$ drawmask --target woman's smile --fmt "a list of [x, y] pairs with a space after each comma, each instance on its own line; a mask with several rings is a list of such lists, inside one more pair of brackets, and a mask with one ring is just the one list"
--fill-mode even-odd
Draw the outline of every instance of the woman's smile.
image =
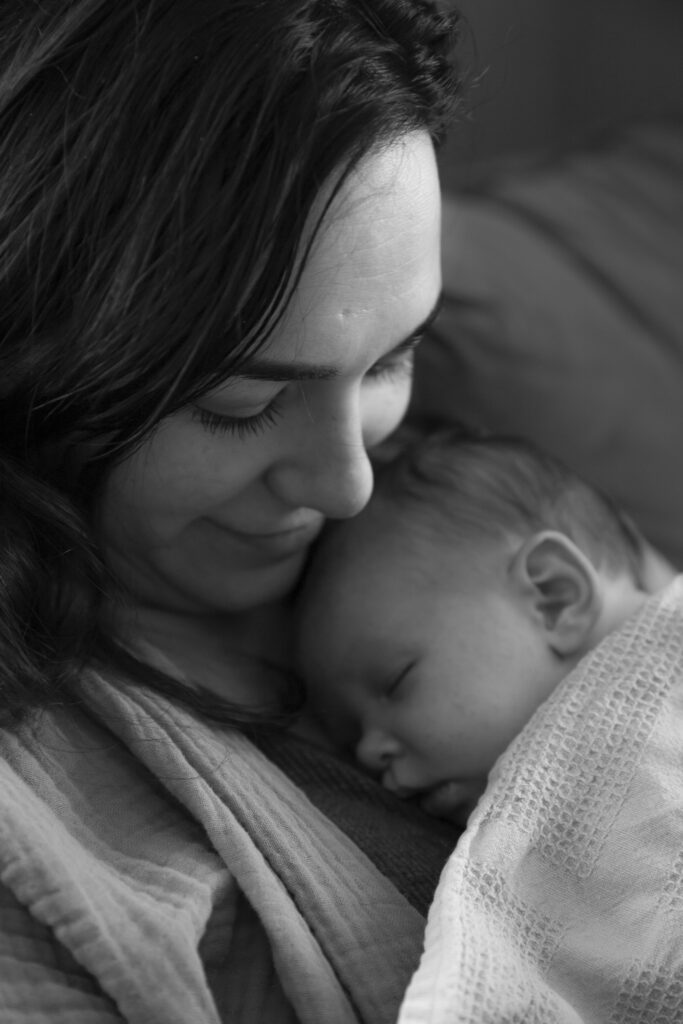
[[221, 531], [228, 542], [249, 553], [253, 554], [259, 562], [277, 561], [299, 553], [311, 545], [322, 528], [323, 518], [319, 517], [312, 521], [298, 526], [267, 531], [241, 531], [209, 521], [209, 525]]

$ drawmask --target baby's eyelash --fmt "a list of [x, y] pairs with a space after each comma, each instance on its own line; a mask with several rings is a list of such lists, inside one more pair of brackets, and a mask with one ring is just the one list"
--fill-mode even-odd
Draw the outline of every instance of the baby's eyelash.
[[390, 700], [396, 697], [408, 677], [417, 663], [417, 659], [413, 659], [402, 671], [392, 679], [388, 680], [383, 689], [381, 695], [384, 700]]
[[246, 417], [233, 417], [222, 414], [215, 413], [197, 406], [192, 407], [192, 419], [196, 421], [211, 434], [231, 434], [241, 439], [258, 434], [274, 424], [279, 419], [280, 413], [277, 402], [273, 401], [267, 407], [257, 414]]

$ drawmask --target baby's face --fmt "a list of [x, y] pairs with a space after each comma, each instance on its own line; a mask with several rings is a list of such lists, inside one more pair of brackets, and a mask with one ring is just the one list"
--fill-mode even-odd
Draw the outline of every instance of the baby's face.
[[482, 788], [493, 763], [567, 671], [545, 642], [543, 630], [534, 622], [509, 579], [505, 551], [435, 549], [434, 541], [408, 539], [397, 532], [380, 539], [372, 528], [354, 524], [342, 528], [353, 532], [341, 555], [327, 564], [326, 584], [307, 605], [301, 636], [301, 662], [313, 707], [335, 738], [354, 750], [359, 760], [381, 778], [386, 787], [407, 796], [455, 779], [468, 793]]

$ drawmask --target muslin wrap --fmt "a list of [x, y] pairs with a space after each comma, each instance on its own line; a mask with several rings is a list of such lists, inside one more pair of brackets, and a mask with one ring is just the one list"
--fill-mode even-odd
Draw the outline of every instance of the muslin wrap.
[[[36, 724], [0, 731], [0, 1021], [5, 1024], [215, 1024], [222, 1020], [258, 1024], [392, 1024], [421, 948], [424, 920], [352, 842], [310, 803], [300, 791], [243, 736], [219, 724], [206, 722], [155, 694], [91, 674], [87, 680], [88, 711], [73, 707], [43, 713]], [[210, 986], [201, 942], [215, 907], [222, 908]]]

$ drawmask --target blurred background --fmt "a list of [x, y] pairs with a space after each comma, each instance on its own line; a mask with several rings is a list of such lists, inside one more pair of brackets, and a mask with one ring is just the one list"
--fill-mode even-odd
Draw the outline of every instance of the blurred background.
[[470, 24], [471, 36], [463, 47], [464, 58], [471, 67], [475, 82], [469, 94], [469, 118], [453, 131], [440, 157], [445, 187], [477, 174], [480, 164], [517, 154], [567, 150], [633, 121], [656, 117], [683, 117], [683, 2], [679, 0], [454, 0]]
[[683, 0], [444, 0], [462, 11], [470, 26], [460, 52], [471, 81], [466, 108], [439, 155], [445, 195], [443, 225], [444, 307], [431, 332], [433, 343], [419, 350], [413, 410], [534, 440], [614, 497], [644, 532], [683, 571], [683, 476], [679, 469], [683, 431]]

